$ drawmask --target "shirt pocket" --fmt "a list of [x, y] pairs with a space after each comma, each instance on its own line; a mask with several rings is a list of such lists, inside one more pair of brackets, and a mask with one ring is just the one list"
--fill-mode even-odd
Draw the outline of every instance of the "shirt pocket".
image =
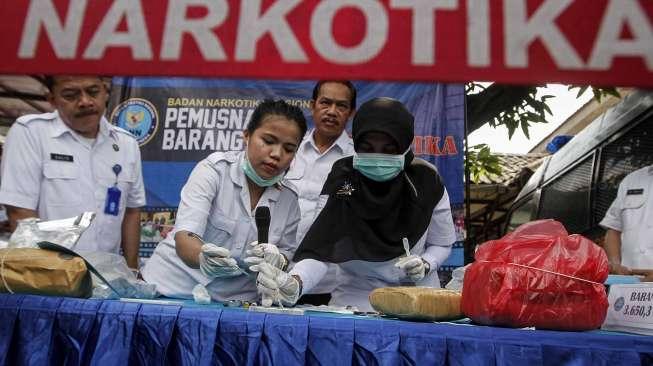
[[219, 246], [228, 247], [231, 245], [228, 245], [233, 239], [237, 222], [233, 219], [228, 217], [222, 213], [213, 213], [209, 217], [203, 238], [207, 243], [213, 243]]
[[75, 163], [67, 162], [45, 162], [43, 169], [44, 178], [43, 185], [43, 193], [45, 197], [45, 203], [49, 205], [76, 205], [81, 203], [82, 197], [78, 192], [79, 188], [79, 168]]
[[[268, 238], [268, 242], [277, 246], [279, 246], [281, 240], [284, 233], [282, 227], [270, 227]], [[289, 249], [287, 248], [282, 248], [285, 249]]]
[[117, 177], [113, 170], [113, 166], [108, 167], [101, 167], [96, 173], [98, 178], [102, 185], [106, 187], [106, 188], [111, 187], [117, 184], [118, 187], [123, 193], [128, 192], [132, 184], [136, 181], [134, 172], [135, 170], [134, 163], [128, 163], [130, 164], [121, 165], [121, 170]]
[[[127, 197], [130, 188], [134, 181], [133, 176], [133, 169], [131, 164], [123, 166], [121, 172], [116, 176], [112, 170], [103, 167], [101, 173], [98, 171], [99, 187], [96, 193], [96, 206], [98, 210], [96, 219], [101, 228], [100, 231], [100, 237], [98, 237], [98, 249], [109, 252], [118, 253], [121, 241], [122, 229], [122, 224], [126, 208]], [[120, 196], [117, 215], [107, 214], [104, 212], [108, 195], [108, 189], [114, 186], [115, 184], [120, 191]]]
[[647, 201], [647, 192], [643, 192], [642, 194], [634, 195], [625, 195], [624, 202], [622, 208], [622, 213], [624, 230], [630, 229], [634, 229], [645, 223], [644, 221], [646, 212], [645, 211], [645, 204]]
[[127, 198], [131, 188], [135, 181], [133, 164], [129, 164], [122, 166], [121, 172], [116, 176], [112, 169], [107, 167], [102, 167], [100, 171], [96, 172], [99, 182], [96, 195], [97, 203], [97, 207], [101, 208], [101, 213], [104, 213], [108, 191], [109, 188], [115, 185], [120, 191], [119, 209], [118, 216], [108, 215], [115, 218], [122, 218], [125, 210]]
[[303, 166], [299, 166], [302, 164], [293, 164], [293, 165], [285, 176], [284, 178], [288, 180], [295, 181], [303, 179], [305, 167]]

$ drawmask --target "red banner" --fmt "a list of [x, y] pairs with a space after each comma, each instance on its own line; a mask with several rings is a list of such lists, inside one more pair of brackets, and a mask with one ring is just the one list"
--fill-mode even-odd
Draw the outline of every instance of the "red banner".
[[646, 0], [276, 0], [12, 0], [0, 2], [1, 25], [0, 73], [78, 73], [116, 75], [169, 75], [299, 79], [336, 78], [390, 80], [432, 80], [456, 82], [474, 80], [488, 80], [509, 83], [561, 82], [565, 83], [653, 87], [653, 1]]

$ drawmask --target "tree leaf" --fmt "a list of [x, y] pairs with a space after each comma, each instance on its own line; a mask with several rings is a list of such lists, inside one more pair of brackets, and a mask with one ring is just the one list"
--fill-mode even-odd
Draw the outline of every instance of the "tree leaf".
[[528, 139], [530, 139], [529, 132], [529, 125], [528, 121], [522, 121], [521, 125], [522, 131], [527, 138]]
[[[504, 125], [508, 130], [510, 140], [518, 127], [525, 128], [521, 118], [528, 113], [532, 113], [526, 117], [530, 122], [547, 123], [547, 118], [554, 115], [547, 102], [555, 96], [547, 95], [537, 96], [539, 86], [526, 86], [504, 85], [494, 83], [484, 88], [481, 92], [467, 95], [467, 126], [470, 133], [488, 123], [493, 127]], [[577, 98], [582, 95], [591, 87], [595, 98], [599, 100], [606, 96], [621, 97], [617, 89], [613, 87], [598, 87], [570, 85], [566, 88], [571, 91], [577, 89]]]
[[604, 88], [604, 92], [617, 98], [621, 98], [621, 95], [617, 89], [613, 87], [608, 87], [610, 88]]
[[501, 174], [501, 167], [499, 163], [499, 159], [496, 155], [492, 154], [488, 144], [478, 144], [469, 148], [468, 153], [466, 157], [465, 164], [470, 173], [470, 180], [476, 183], [480, 182], [483, 177], [488, 177], [495, 175], [497, 176]]
[[544, 104], [544, 109], [547, 113], [548, 112], [549, 115], [553, 115], [550, 108], [547, 104]]
[[509, 139], [510, 141], [515, 131], [516, 127], [511, 125], [510, 126], [506, 126], [508, 127]]

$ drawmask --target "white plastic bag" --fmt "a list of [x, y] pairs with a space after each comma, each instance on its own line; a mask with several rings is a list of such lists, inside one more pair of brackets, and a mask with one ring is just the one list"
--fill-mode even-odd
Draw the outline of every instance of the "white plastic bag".
[[192, 293], [193, 297], [196, 304], [206, 305], [211, 303], [211, 298], [206, 287], [201, 284], [198, 284], [193, 288]]
[[82, 234], [90, 225], [95, 216], [94, 212], [85, 212], [77, 216], [59, 220], [41, 221], [37, 218], [29, 218], [18, 220], [16, 229], [9, 239], [7, 248], [37, 248], [37, 242], [46, 241], [54, 243], [69, 249], [73, 250], [79, 238]]
[[452, 272], [452, 278], [445, 286], [445, 288], [451, 290], [462, 291], [464, 279], [465, 272], [469, 264], [462, 267], [455, 268]]
[[102, 277], [112, 286], [110, 287], [93, 274], [93, 298], [108, 299], [127, 298], [150, 299], [156, 297], [156, 286], [136, 278], [134, 274], [127, 265], [124, 257], [113, 253], [97, 252], [79, 252], [79, 254], [99, 272]]

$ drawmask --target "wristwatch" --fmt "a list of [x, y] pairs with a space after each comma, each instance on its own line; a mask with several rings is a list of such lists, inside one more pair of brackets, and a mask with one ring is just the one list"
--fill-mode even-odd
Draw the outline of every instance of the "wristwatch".
[[430, 272], [430, 268], [431, 270], [430, 266], [429, 262], [428, 262], [422, 258], [422, 262], [424, 263], [425, 269], [425, 276], [429, 274]]
[[139, 269], [137, 268], [129, 268], [129, 269], [134, 275], [137, 279], [141, 279], [141, 273]]

